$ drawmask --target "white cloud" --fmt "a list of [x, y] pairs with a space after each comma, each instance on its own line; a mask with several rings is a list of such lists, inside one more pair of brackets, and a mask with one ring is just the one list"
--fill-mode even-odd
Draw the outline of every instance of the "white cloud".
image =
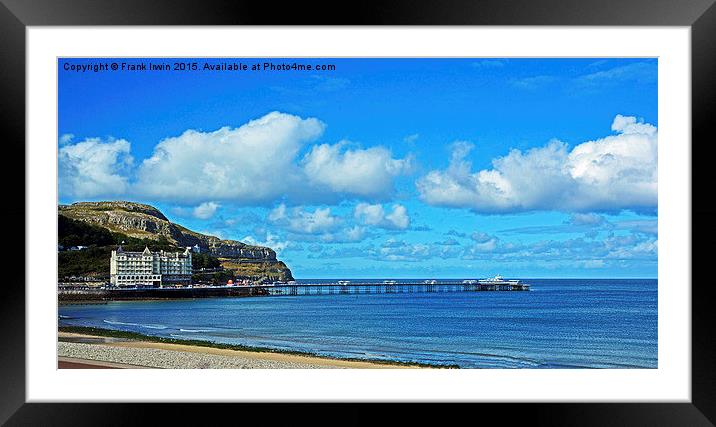
[[419, 261], [434, 258], [442, 258], [440, 259], [455, 258], [460, 254], [461, 248], [456, 245], [441, 245], [421, 243], [409, 243], [399, 240], [389, 239], [383, 243], [379, 249], [366, 251], [371, 258], [382, 261]]
[[354, 214], [355, 218], [361, 221], [366, 224], [371, 225], [377, 225], [384, 221], [385, 217], [385, 212], [381, 204], [375, 204], [359, 203], [354, 210]]
[[658, 235], [658, 219], [649, 219], [647, 220], [634, 220], [620, 221], [615, 224], [616, 228], [623, 229], [627, 229], [633, 232], [640, 233]]
[[290, 219], [290, 229], [295, 232], [298, 231], [305, 232], [311, 234], [329, 231], [337, 227], [340, 223], [340, 218], [331, 214], [330, 208], [318, 208], [313, 212], [301, 212], [299, 216]]
[[[469, 236], [475, 243], [466, 249], [464, 256], [468, 258], [479, 258], [479, 254], [492, 252], [496, 250], [501, 243], [499, 239], [496, 237], [480, 231], [475, 231]], [[502, 244], [503, 248], [511, 249], [514, 247], [509, 244]]]
[[637, 122], [636, 118], [617, 115], [612, 125], [615, 135], [577, 145], [570, 152], [566, 143], [554, 140], [545, 146], [525, 151], [511, 150], [508, 155], [492, 160], [493, 168], [472, 172], [471, 163], [466, 158], [473, 146], [463, 142], [454, 144], [450, 164], [446, 170], [433, 170], [417, 181], [417, 186], [421, 199], [432, 205], [466, 208], [485, 213], [539, 210], [581, 211], [590, 210], [653, 209], [657, 204], [657, 128], [650, 124]]
[[527, 243], [504, 241], [498, 237], [476, 232], [474, 242], [463, 245], [456, 240], [432, 243], [422, 242], [408, 242], [391, 238], [384, 241], [377, 247], [373, 245], [358, 247], [350, 245], [334, 249], [326, 249], [324, 245], [310, 248], [314, 253], [311, 258], [331, 258], [354, 257], [371, 259], [379, 261], [411, 262], [432, 259], [458, 259], [505, 263], [526, 262], [535, 267], [547, 268], [560, 265], [585, 268], [623, 267], [633, 261], [656, 263], [658, 242], [656, 238], [639, 233], [612, 235], [602, 240], [595, 240], [580, 238], [561, 240], [545, 240]]
[[133, 162], [133, 158], [130, 154], [130, 143], [122, 139], [112, 139], [104, 141], [98, 138], [92, 138], [72, 144], [70, 138], [61, 138], [64, 142], [60, 147], [58, 152], [59, 184], [61, 195], [79, 197], [93, 197], [101, 195], [117, 195], [125, 193], [128, 187], [128, 181], [127, 174]]
[[317, 208], [312, 212], [306, 211], [299, 207], [291, 209], [287, 209], [285, 205], [281, 204], [270, 212], [267, 219], [273, 224], [284, 228], [294, 233], [301, 234], [323, 234], [334, 230], [340, 226], [342, 222], [340, 218], [331, 214], [330, 208]]
[[623, 237], [620, 236], [607, 239], [604, 243], [609, 252], [605, 258], [612, 259], [643, 259], [656, 258], [658, 251], [658, 239], [654, 238], [649, 238], [642, 240], [633, 235]]
[[411, 244], [401, 241], [388, 240], [379, 250], [377, 256], [378, 259], [388, 261], [414, 261], [428, 259], [434, 255], [434, 251], [431, 249], [431, 245], [420, 243]]
[[[564, 240], [545, 240], [529, 243], [509, 242], [493, 237], [486, 241], [466, 248], [461, 257], [465, 259], [486, 260], [505, 262], [511, 262], [515, 260], [527, 260], [534, 265], [546, 266], [555, 263], [570, 263], [570, 265], [584, 267], [617, 266], [620, 261], [637, 260], [654, 263], [657, 259], [657, 249], [658, 243], [656, 238], [648, 235], [632, 233], [628, 235], [613, 235], [602, 240], [594, 240], [581, 238], [576, 238]], [[604, 260], [600, 264], [596, 260]]]
[[336, 232], [326, 233], [320, 236], [321, 241], [329, 243], [350, 243], [363, 241], [368, 235], [366, 228], [357, 225], [352, 227], [344, 228]]
[[497, 243], [498, 243], [497, 239], [493, 238], [490, 239], [484, 242], [474, 244], [472, 248], [474, 251], [481, 252], [489, 252], [494, 251], [497, 247]]
[[393, 159], [390, 151], [383, 147], [378, 146], [365, 149], [344, 149], [348, 143], [344, 141], [334, 145], [324, 144], [314, 146], [301, 162], [309, 183], [320, 188], [325, 188], [335, 192], [371, 198], [387, 198], [393, 191], [393, 181], [395, 177], [409, 171], [411, 164], [410, 159]]
[[393, 211], [385, 217], [386, 221], [393, 226], [398, 229], [404, 229], [408, 228], [410, 224], [410, 220], [405, 207], [396, 203], [393, 207]]
[[584, 268], [602, 268], [606, 266], [606, 264], [604, 260], [600, 259], [596, 259], [592, 260], [586, 260], [578, 262], [577, 264]]
[[522, 89], [533, 90], [545, 86], [554, 82], [558, 79], [554, 76], [546, 75], [539, 75], [537, 76], [533, 76], [511, 80], [510, 82], [514, 87]]
[[409, 135], [405, 137], [404, 137], [403, 141], [406, 143], [415, 143], [419, 138], [419, 134], [417, 133]]
[[458, 246], [461, 244], [457, 240], [451, 237], [450, 237], [445, 240], [441, 242], [436, 242], [435, 244], [439, 245], [450, 246]]
[[[314, 142], [323, 134], [325, 124], [314, 118], [305, 118], [278, 112], [272, 112], [237, 128], [227, 127], [208, 132], [190, 129], [178, 136], [163, 139], [154, 148], [152, 154], [131, 171], [130, 143], [123, 140], [102, 141], [94, 138], [73, 145], [71, 134], [60, 137], [60, 183], [61, 197], [107, 196], [124, 193], [138, 200], [166, 200], [182, 205], [229, 201], [246, 205], [264, 205], [280, 200], [295, 204], [334, 203], [347, 196], [365, 199], [387, 199], [393, 192], [396, 177], [409, 171], [412, 158], [395, 159], [387, 148], [380, 146], [363, 149], [346, 149], [347, 143], [305, 146]], [[129, 183], [130, 172], [134, 179]], [[308, 153], [300, 158], [302, 152]]]
[[288, 208], [285, 204], [281, 204], [269, 212], [267, 216], [267, 221], [275, 227], [288, 231], [288, 240], [300, 240], [306, 242], [347, 243], [360, 242], [372, 235], [365, 226], [353, 224], [347, 224], [345, 219], [332, 213], [330, 208], [317, 208], [312, 211], [300, 207]]
[[220, 204], [213, 202], [204, 202], [194, 208], [192, 212], [194, 217], [201, 219], [208, 219], [212, 217], [220, 206]]
[[322, 134], [325, 124], [314, 118], [305, 119], [284, 113], [272, 112], [256, 120], [251, 121], [238, 128], [225, 127], [213, 132], [187, 130], [182, 135], [162, 140], [155, 148], [152, 156], [142, 162], [138, 172], [137, 192], [145, 196], [156, 198], [168, 198], [179, 201], [230, 200], [248, 202], [264, 202], [272, 200], [284, 193], [299, 180], [299, 172], [294, 162], [298, 152], [305, 143], [315, 140]]
[[606, 219], [602, 216], [594, 213], [573, 213], [568, 220], [568, 224], [579, 226], [590, 226], [601, 225], [606, 223]]
[[346, 239], [350, 241], [359, 241], [363, 239], [365, 237], [366, 231], [364, 227], [356, 226], [353, 227], [348, 229], [346, 229], [345, 234]]
[[257, 239], [250, 235], [244, 237], [241, 241], [247, 244], [252, 245], [266, 247], [273, 249], [279, 256], [283, 252], [289, 249], [295, 248], [296, 244], [292, 242], [289, 242], [281, 239], [276, 234], [266, 233], [265, 237], [261, 240]]
[[631, 64], [620, 66], [605, 70], [595, 72], [578, 77], [575, 82], [583, 86], [595, 85], [599, 85], [622, 82], [643, 83], [656, 83], [658, 75], [656, 62], [638, 62]]
[[273, 209], [273, 210], [269, 212], [268, 219], [271, 222], [278, 222], [283, 220], [287, 218], [287, 209], [285, 204], [280, 204], [280, 205]]
[[387, 213], [381, 204], [377, 204], [359, 203], [354, 210], [354, 217], [363, 224], [375, 226], [382, 228], [403, 230], [408, 228], [410, 224], [410, 219], [406, 208], [399, 204], [394, 204], [392, 212]]
[[461, 232], [459, 232], [453, 229], [452, 229], [447, 232], [444, 234], [450, 236], [454, 236], [463, 238], [468, 237], [467, 233]]
[[479, 243], [484, 243], [489, 241], [493, 239], [493, 237], [486, 233], [478, 231], [476, 231], [470, 235], [470, 238], [475, 241]]
[[70, 133], [66, 134], [64, 134], [60, 136], [59, 140], [59, 144], [62, 145], [68, 144], [69, 143], [74, 139], [75, 135]]

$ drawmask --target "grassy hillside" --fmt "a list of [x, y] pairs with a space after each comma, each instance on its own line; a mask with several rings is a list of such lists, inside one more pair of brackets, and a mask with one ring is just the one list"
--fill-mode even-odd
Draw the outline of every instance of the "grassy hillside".
[[[174, 252], [185, 250], [172, 244], [166, 239], [140, 239], [120, 233], [111, 232], [107, 229], [68, 218], [60, 215], [58, 219], [58, 238], [59, 244], [67, 248], [81, 245], [89, 248], [75, 251], [65, 250], [58, 252], [58, 276], [60, 280], [73, 276], [108, 277], [110, 273], [109, 262], [112, 250], [116, 249], [120, 243], [126, 251], [141, 251], [146, 247], [153, 251], [161, 250]], [[194, 254], [192, 258], [194, 268], [212, 268], [219, 267], [220, 263], [218, 259], [206, 254]]]
[[62, 280], [71, 277], [87, 276], [101, 278], [109, 277], [110, 272], [109, 263], [111, 251], [115, 246], [102, 246], [100, 247], [92, 247], [79, 251], [62, 251], [58, 253], [58, 280]]
[[63, 216], [58, 216], [58, 244], [67, 247], [81, 245], [89, 246], [90, 245], [103, 246], [115, 244], [115, 238], [109, 230], [99, 227], [90, 225], [83, 222], [73, 220]]

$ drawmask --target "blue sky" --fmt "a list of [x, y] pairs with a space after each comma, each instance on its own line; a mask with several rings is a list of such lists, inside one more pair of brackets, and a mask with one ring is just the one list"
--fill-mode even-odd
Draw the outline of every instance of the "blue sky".
[[[87, 200], [131, 200], [156, 205], [173, 221], [200, 232], [273, 247], [298, 278], [345, 277], [482, 277], [498, 273], [513, 277], [657, 277], [657, 61], [653, 59], [322, 59], [272, 59], [273, 63], [335, 64], [332, 71], [251, 71], [250, 66], [265, 59], [182, 60], [199, 63], [197, 71], [119, 71], [81, 72], [66, 70], [73, 64], [170, 62], [174, 60], [110, 60], [64, 59], [59, 61], [59, 192], [61, 204]], [[222, 72], [203, 70], [203, 64], [244, 63], [250, 70]]]

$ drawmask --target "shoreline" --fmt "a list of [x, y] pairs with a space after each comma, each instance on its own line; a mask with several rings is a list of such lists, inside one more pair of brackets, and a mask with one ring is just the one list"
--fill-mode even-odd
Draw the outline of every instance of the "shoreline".
[[[182, 359], [189, 369], [208, 366], [194, 366], [197, 359], [224, 358], [216, 362], [220, 365], [235, 365], [242, 368], [327, 368], [389, 369], [414, 368], [457, 368], [457, 366], [449, 366], [371, 359], [329, 357], [308, 352], [292, 351], [269, 348], [215, 343], [207, 341], [166, 338], [101, 328], [73, 326], [58, 327], [58, 350], [66, 354], [57, 355], [70, 363], [83, 364], [111, 363], [115, 365], [138, 365], [137, 359], [148, 352], [153, 352], [164, 358]], [[98, 358], [111, 359], [120, 357], [132, 359], [132, 363], [122, 360], [99, 360]], [[210, 360], [202, 363], [210, 365], [216, 361]], [[151, 364], [141, 366], [160, 367]]]

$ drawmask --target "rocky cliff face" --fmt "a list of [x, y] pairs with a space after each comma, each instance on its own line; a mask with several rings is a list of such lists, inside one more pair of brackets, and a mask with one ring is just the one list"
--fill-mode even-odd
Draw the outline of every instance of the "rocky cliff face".
[[153, 239], [157, 240], [163, 237], [177, 246], [184, 247], [198, 245], [203, 253], [208, 253], [218, 258], [223, 258], [231, 260], [260, 261], [276, 268], [278, 277], [282, 280], [292, 280], [291, 272], [283, 263], [277, 260], [275, 251], [266, 247], [248, 245], [238, 241], [230, 240], [224, 240], [192, 231], [169, 221], [159, 210], [149, 205], [123, 201], [110, 201], [108, 202], [82, 202], [59, 206], [59, 214], [70, 218], [106, 228], [111, 231], [125, 234], [132, 237]]

